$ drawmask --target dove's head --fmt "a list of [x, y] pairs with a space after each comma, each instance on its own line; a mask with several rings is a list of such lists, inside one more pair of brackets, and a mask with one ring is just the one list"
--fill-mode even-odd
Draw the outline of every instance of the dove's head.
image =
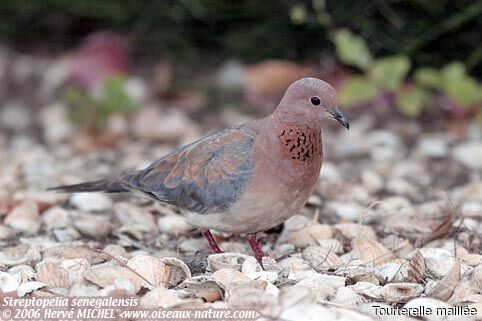
[[274, 114], [282, 120], [293, 123], [300, 124], [320, 124], [323, 119], [328, 118], [332, 118], [348, 129], [349, 125], [348, 121], [338, 109], [337, 102], [337, 97], [335, 89], [329, 84], [317, 78], [302, 78], [292, 83], [287, 90]]

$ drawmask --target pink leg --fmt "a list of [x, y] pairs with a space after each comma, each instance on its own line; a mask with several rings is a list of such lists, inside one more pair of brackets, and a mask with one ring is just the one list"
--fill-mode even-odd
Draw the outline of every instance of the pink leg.
[[256, 260], [262, 265], [262, 257], [265, 256], [265, 255], [256, 239], [256, 234], [255, 234], [250, 237], [249, 238], [249, 243], [255, 255]]
[[214, 253], [222, 253], [222, 252], [217, 243], [215, 239], [211, 233], [210, 230], [206, 229], [208, 230], [201, 230], [202, 234], [206, 239], [211, 248]]

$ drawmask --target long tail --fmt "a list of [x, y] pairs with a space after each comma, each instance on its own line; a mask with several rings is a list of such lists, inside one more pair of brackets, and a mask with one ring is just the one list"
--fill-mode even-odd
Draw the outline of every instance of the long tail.
[[122, 176], [121, 178], [107, 179], [89, 182], [86, 182], [72, 185], [68, 185], [60, 186], [49, 188], [46, 190], [53, 190], [61, 192], [71, 193], [76, 192], [96, 192], [101, 191], [109, 193], [126, 192], [129, 190], [122, 186]]

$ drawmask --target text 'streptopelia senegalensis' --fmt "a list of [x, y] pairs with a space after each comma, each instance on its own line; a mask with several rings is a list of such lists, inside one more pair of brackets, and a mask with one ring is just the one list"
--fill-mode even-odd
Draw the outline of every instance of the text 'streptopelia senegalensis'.
[[348, 121], [337, 108], [337, 99], [335, 89], [324, 81], [314, 78], [303, 78], [290, 85], [277, 108], [270, 116], [211, 134], [192, 143], [179, 148], [142, 170], [116, 178], [52, 188], [66, 192], [91, 192], [95, 191], [116, 192], [141, 192], [157, 200], [176, 205], [192, 225], [200, 227], [214, 252], [221, 252], [208, 229], [232, 233], [252, 234], [249, 242], [259, 262], [263, 254], [256, 240], [256, 233], [277, 226], [301, 209], [311, 194], [318, 179], [322, 163], [322, 148], [321, 127], [324, 119], [331, 117], [348, 129]]

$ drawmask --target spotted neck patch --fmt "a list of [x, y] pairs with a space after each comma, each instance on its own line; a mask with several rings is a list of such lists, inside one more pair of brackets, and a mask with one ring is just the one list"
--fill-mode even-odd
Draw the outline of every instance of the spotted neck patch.
[[294, 160], [299, 160], [305, 162], [315, 157], [316, 155], [321, 154], [321, 132], [307, 126], [305, 127], [301, 127], [293, 125], [289, 125], [284, 127], [278, 135], [280, 142], [284, 147], [284, 151], [287, 155], [289, 157]]

